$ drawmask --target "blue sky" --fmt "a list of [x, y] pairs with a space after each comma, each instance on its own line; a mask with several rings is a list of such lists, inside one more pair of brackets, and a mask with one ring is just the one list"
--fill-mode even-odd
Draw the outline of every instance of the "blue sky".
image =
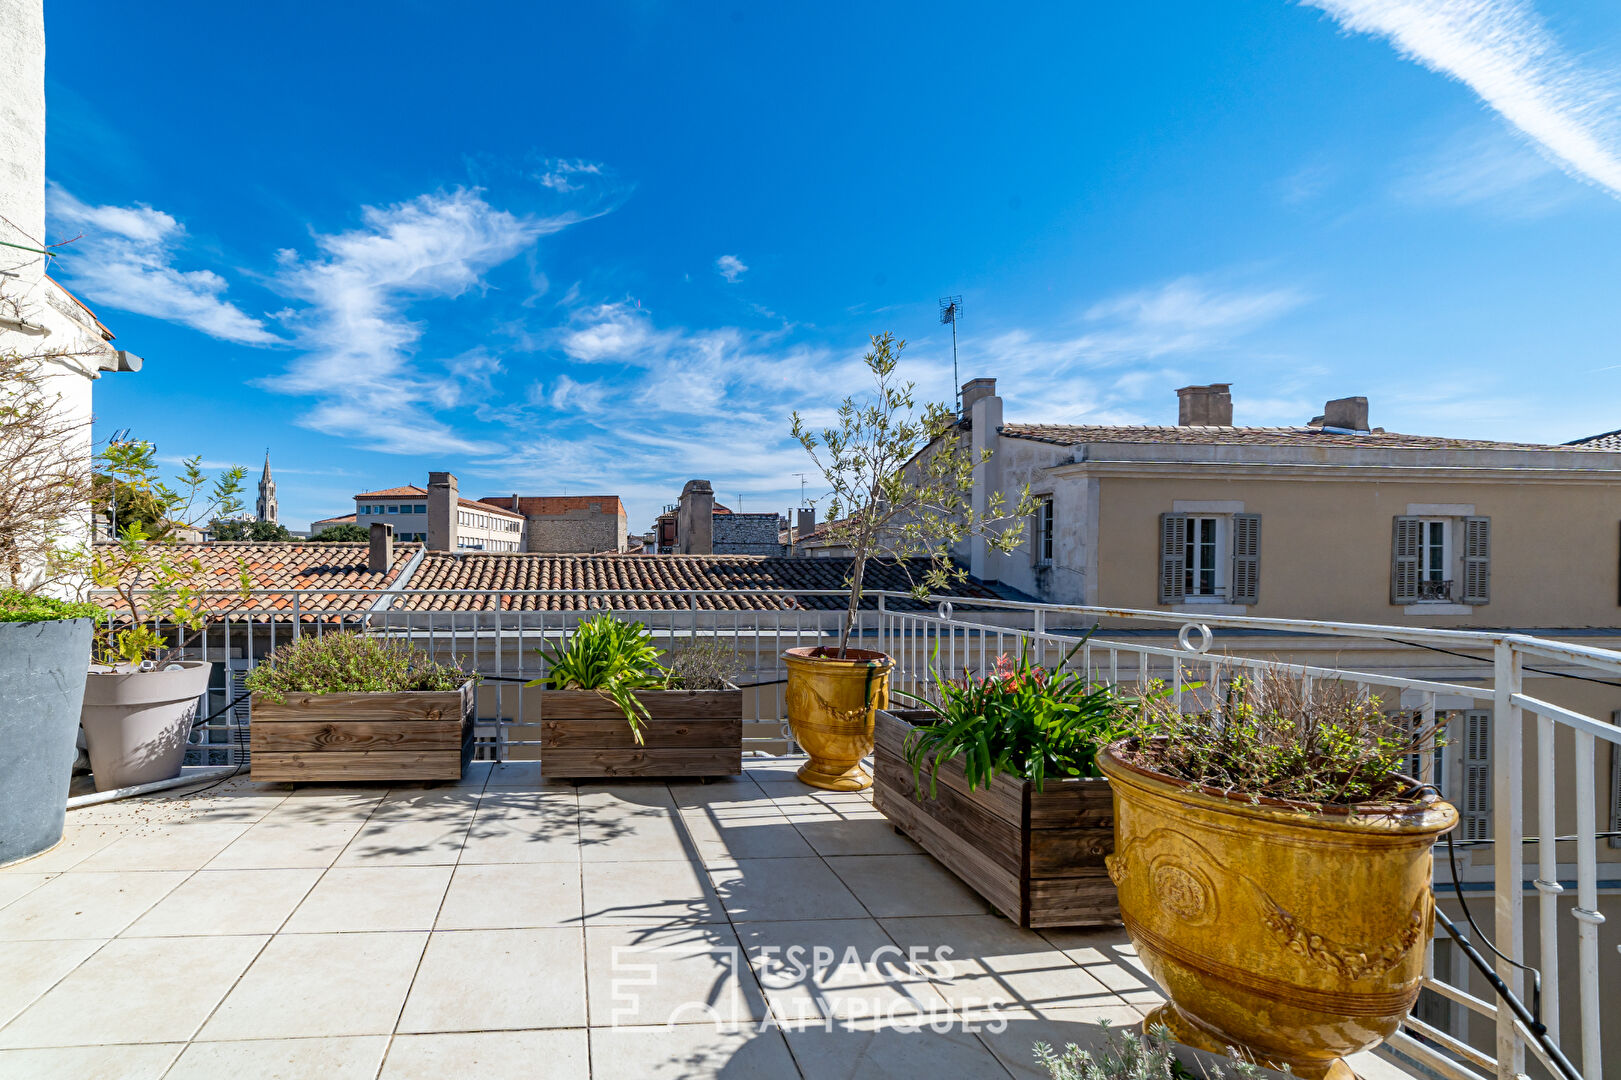
[[922, 5], [435, 4], [139, 5], [53, 0], [47, 4], [51, 240], [69, 239], [55, 270], [148, 365], [139, 375], [110, 378], [97, 387], [98, 427], [156, 440], [163, 455], [256, 465], [269, 446], [287, 523], [348, 511], [352, 493], [452, 469], [468, 495], [619, 492], [638, 530], [695, 475], [743, 510], [786, 509], [809, 462], [787, 435], [791, 410], [822, 418], [853, 388], [867, 335], [888, 330], [908, 340], [904, 369], [928, 398], [951, 397], [950, 337], [937, 322], [937, 297], [962, 294], [961, 377], [997, 376], [1011, 421], [1175, 423], [1175, 386], [1230, 380], [1238, 424], [1301, 424], [1328, 398], [1365, 393], [1375, 425], [1411, 432], [1557, 442], [1621, 426], [1621, 6], [1601, 0], [1233, 0], [1160, 4]]

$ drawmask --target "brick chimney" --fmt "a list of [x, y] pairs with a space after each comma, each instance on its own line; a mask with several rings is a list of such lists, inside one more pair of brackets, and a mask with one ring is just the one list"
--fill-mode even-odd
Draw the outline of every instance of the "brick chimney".
[[1205, 386], [1190, 386], [1178, 389], [1179, 405], [1179, 415], [1178, 426], [1204, 426], [1231, 427], [1233, 423], [1232, 399], [1230, 393], [1230, 384], [1212, 384]]
[[368, 572], [374, 574], [385, 574], [392, 568], [394, 560], [394, 541], [392, 525], [375, 521], [369, 528]]
[[973, 406], [976, 402], [982, 399], [995, 396], [996, 392], [996, 378], [981, 378], [970, 379], [961, 386], [961, 408], [963, 418], [971, 417]]
[[1361, 432], [1369, 430], [1369, 406], [1367, 397], [1357, 396], [1337, 399], [1326, 402], [1322, 419], [1322, 427]]
[[814, 507], [797, 509], [797, 526], [795, 534], [795, 539], [804, 539], [816, 530], [816, 512]]
[[676, 553], [710, 555], [713, 550], [713, 518], [715, 506], [715, 497], [710, 481], [695, 478], [684, 486], [678, 503], [676, 524], [677, 528]]
[[429, 472], [427, 508], [427, 550], [446, 551], [457, 551], [459, 498], [459, 484], [457, 478], [449, 472]]

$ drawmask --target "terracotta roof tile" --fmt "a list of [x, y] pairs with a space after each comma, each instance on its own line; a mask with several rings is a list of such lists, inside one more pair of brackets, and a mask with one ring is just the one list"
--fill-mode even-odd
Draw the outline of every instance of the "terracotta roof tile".
[[1621, 450], [1621, 430], [1616, 430], [1572, 441], [1566, 445], [1572, 447], [1598, 450], [1615, 451]]
[[1183, 445], [1272, 445], [1360, 447], [1388, 449], [1547, 450], [1579, 450], [1599, 447], [1549, 445], [1400, 434], [1381, 431], [1355, 434], [1332, 432], [1313, 427], [1105, 426], [1101, 425], [1007, 424], [999, 428], [1003, 436], [1068, 446], [1095, 443], [1145, 443]]

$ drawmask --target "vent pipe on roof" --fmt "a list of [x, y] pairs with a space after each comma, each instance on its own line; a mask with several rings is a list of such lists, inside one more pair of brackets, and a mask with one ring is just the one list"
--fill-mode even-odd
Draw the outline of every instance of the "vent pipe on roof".
[[393, 526], [385, 523], [373, 522], [369, 529], [368, 572], [372, 574], [386, 574], [393, 566]]
[[1230, 427], [1234, 424], [1230, 384], [1211, 384], [1204, 386], [1190, 386], [1177, 389], [1179, 408], [1178, 426], [1203, 426]]

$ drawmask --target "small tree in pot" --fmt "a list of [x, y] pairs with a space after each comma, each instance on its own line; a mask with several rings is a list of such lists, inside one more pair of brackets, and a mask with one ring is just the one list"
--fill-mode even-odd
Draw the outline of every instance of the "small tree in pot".
[[[196, 458], [185, 461], [178, 481], [172, 485], [161, 480], [152, 443], [136, 441], [112, 443], [98, 456], [104, 475], [112, 485], [156, 506], [159, 512], [151, 527], [141, 518], [121, 525], [113, 543], [92, 544], [78, 555], [94, 586], [115, 593], [116, 618], [96, 633], [92, 670], [87, 681], [82, 719], [96, 787], [101, 791], [166, 779], [179, 775], [195, 703], [208, 689], [212, 663], [177, 659], [187, 631], [202, 631], [206, 617], [204, 595], [195, 587], [204, 570], [200, 560], [184, 551], [179, 534], [209, 520], [241, 510], [242, 467], [227, 468], [210, 481]], [[251, 584], [243, 570], [239, 580], [239, 594], [245, 598]]]
[[916, 404], [914, 384], [898, 380], [895, 369], [906, 343], [887, 333], [873, 337], [863, 362], [875, 381], [874, 395], [862, 404], [850, 396], [839, 405], [836, 424], [814, 433], [797, 411], [792, 418], [792, 431], [830, 487], [829, 536], [852, 552], [848, 598], [837, 647], [795, 648], [784, 653], [788, 669], [787, 710], [795, 738], [811, 757], [798, 776], [809, 785], [834, 790], [861, 790], [873, 782], [860, 762], [872, 749], [875, 710], [886, 706], [891, 657], [849, 646], [861, 606], [866, 566], [876, 558], [894, 559], [904, 567], [922, 556], [929, 563], [911, 583], [918, 596], [944, 591], [966, 579], [967, 573], [950, 560], [951, 546], [981, 536], [993, 550], [1009, 553], [1020, 545], [1024, 522], [1037, 508], [1026, 487], [1011, 507], [1000, 491], [989, 494], [983, 513], [972, 508], [975, 467], [989, 460], [990, 451], [974, 454], [956, 414], [943, 403]]

